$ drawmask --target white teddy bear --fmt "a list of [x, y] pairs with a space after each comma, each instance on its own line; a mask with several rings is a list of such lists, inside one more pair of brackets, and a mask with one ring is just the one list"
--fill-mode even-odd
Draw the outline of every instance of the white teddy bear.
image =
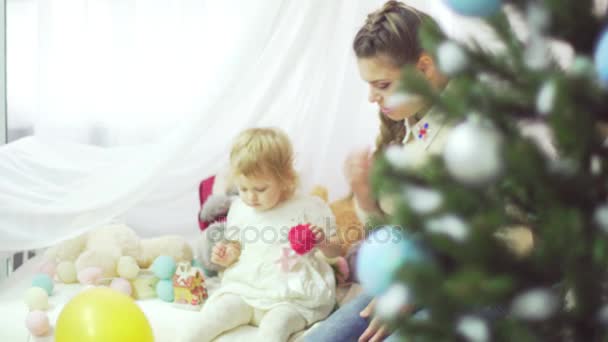
[[148, 268], [159, 255], [171, 256], [176, 262], [185, 261], [190, 262], [193, 258], [192, 249], [184, 237], [172, 235], [148, 239], [140, 239], [134, 230], [123, 224], [114, 224], [91, 231], [73, 239], [68, 240], [47, 249], [44, 256], [45, 260], [57, 264], [64, 262], [73, 262], [77, 272], [92, 267], [99, 267], [103, 272], [103, 276], [109, 278], [116, 277], [118, 262], [125, 259], [120, 257], [133, 258], [139, 268]]

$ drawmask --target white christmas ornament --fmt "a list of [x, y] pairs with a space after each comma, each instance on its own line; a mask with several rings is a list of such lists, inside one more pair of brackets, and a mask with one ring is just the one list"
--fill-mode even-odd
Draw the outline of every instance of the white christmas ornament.
[[426, 224], [426, 228], [428, 232], [439, 234], [444, 234], [456, 241], [460, 242], [464, 242], [467, 238], [469, 234], [470, 229], [468, 225], [461, 219], [457, 216], [448, 214], [434, 219], [429, 220]]
[[385, 156], [390, 164], [397, 169], [405, 171], [409, 171], [414, 170], [420, 165], [424, 159], [425, 155], [426, 155], [422, 149], [416, 149], [408, 148], [408, 145], [392, 145], [387, 148], [385, 152]]
[[469, 59], [466, 53], [461, 46], [456, 43], [452, 41], [443, 41], [437, 50], [437, 53], [439, 65], [440, 70], [449, 76], [455, 75], [461, 72], [466, 69], [469, 63]]
[[486, 322], [479, 318], [474, 316], [464, 316], [459, 322], [457, 327], [457, 331], [468, 341], [473, 342], [485, 342], [490, 340], [490, 334], [488, 326]]
[[597, 225], [605, 232], [608, 233], [608, 205], [604, 204], [596, 209], [594, 213], [594, 220]]
[[524, 52], [524, 60], [526, 64], [530, 69], [535, 70], [541, 70], [547, 68], [550, 64], [551, 59], [549, 58], [550, 52], [549, 45], [547, 39], [537, 33], [533, 32], [529, 38], [529, 41]]
[[580, 168], [577, 161], [573, 159], [563, 158], [561, 159], [550, 160], [549, 166], [549, 170], [554, 173], [566, 176], [570, 176], [576, 173]]
[[420, 214], [427, 214], [432, 212], [436, 210], [442, 203], [442, 195], [438, 192], [431, 189], [418, 186], [408, 186], [405, 190], [405, 196], [406, 200], [411, 208], [415, 211]]
[[414, 102], [419, 102], [423, 99], [419, 95], [401, 92], [395, 94], [388, 97], [384, 103], [387, 108], [392, 109]]
[[449, 172], [455, 179], [469, 185], [481, 185], [493, 180], [501, 173], [503, 163], [501, 154], [502, 142], [501, 134], [489, 125], [485, 125], [477, 119], [469, 119], [468, 121], [458, 125], [452, 131], [448, 137], [445, 145], [443, 157]]
[[608, 325], [608, 306], [604, 306], [599, 310], [598, 315], [598, 317], [597, 317], [601, 324]]
[[556, 297], [549, 291], [545, 289], [535, 289], [526, 292], [516, 297], [512, 304], [512, 313], [516, 316], [523, 319], [535, 321], [547, 319], [548, 318], [555, 313], [558, 307], [558, 303]]
[[599, 156], [595, 155], [593, 155], [591, 159], [591, 163], [590, 168], [591, 173], [596, 176], [600, 174], [602, 170], [601, 158]]
[[528, 25], [537, 32], [541, 32], [546, 30], [549, 26], [550, 22], [550, 15], [546, 8], [538, 3], [531, 3], [527, 6], [527, 10], [526, 12]]
[[542, 114], [548, 114], [552, 112], [554, 108], [556, 97], [557, 87], [554, 81], [549, 81], [544, 83], [540, 90], [538, 94], [536, 103], [537, 111]]
[[572, 75], [580, 77], [592, 77], [595, 75], [595, 71], [593, 62], [590, 58], [583, 56], [576, 56], [573, 61], [568, 71]]
[[376, 314], [381, 318], [388, 319], [393, 318], [399, 314], [404, 307], [410, 303], [412, 297], [410, 289], [406, 286], [402, 284], [394, 284], [388, 289], [386, 293], [379, 297], [376, 307]]

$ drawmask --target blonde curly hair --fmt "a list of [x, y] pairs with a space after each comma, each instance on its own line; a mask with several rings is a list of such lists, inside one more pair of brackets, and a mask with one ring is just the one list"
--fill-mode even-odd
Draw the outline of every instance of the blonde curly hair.
[[298, 177], [294, 167], [294, 154], [291, 142], [287, 135], [281, 130], [277, 128], [251, 128], [240, 133], [234, 140], [230, 154], [231, 178], [241, 175], [248, 177], [253, 176], [270, 176], [276, 179], [280, 183], [283, 190], [284, 198], [289, 198], [294, 194], [298, 184]]

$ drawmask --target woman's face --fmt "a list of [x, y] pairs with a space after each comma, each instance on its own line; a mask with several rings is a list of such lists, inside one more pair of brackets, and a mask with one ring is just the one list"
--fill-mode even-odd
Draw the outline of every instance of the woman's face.
[[399, 89], [399, 81], [401, 77], [401, 68], [394, 66], [386, 56], [377, 56], [368, 58], [358, 58], [358, 67], [361, 78], [369, 84], [369, 101], [378, 105], [381, 112], [390, 119], [396, 121], [411, 117], [424, 108], [425, 104], [420, 97], [411, 97], [405, 101], [401, 101], [397, 106], [390, 103], [389, 98], [397, 93]]

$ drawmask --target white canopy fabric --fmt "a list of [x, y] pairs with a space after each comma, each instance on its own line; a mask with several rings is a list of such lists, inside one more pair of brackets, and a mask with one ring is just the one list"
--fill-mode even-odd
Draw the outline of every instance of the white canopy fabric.
[[[9, 40], [9, 114], [31, 122], [34, 134], [0, 147], [0, 251], [43, 248], [114, 220], [126, 222], [143, 237], [165, 234], [193, 234], [197, 231], [198, 183], [225, 165], [232, 137], [245, 128], [255, 126], [277, 126], [285, 130], [293, 140], [304, 191], [317, 184], [328, 187], [332, 200], [349, 192], [342, 172], [343, 159], [354, 148], [373, 144], [378, 125], [375, 107], [367, 103], [367, 85], [359, 79], [351, 44], [355, 32], [363, 23], [367, 14], [384, 3], [377, 0], [262, 0], [250, 1], [136, 0], [120, 2], [89, 1], [40, 1], [37, 6], [51, 6], [36, 12], [39, 32], [45, 39], [39, 42], [39, 56], [20, 56], [23, 47]], [[116, 71], [105, 65], [114, 55], [97, 56], [94, 37], [106, 37], [98, 30], [105, 25], [96, 15], [119, 16], [133, 41], [147, 47], [143, 54], [125, 40], [120, 44], [131, 53]], [[155, 138], [103, 147], [90, 145], [74, 137], [91, 127], [86, 124], [106, 121], [104, 128], [109, 133], [138, 127], [155, 130]], [[456, 16], [443, 6], [443, 1], [408, 1], [434, 16], [447, 33], [460, 40], [481, 32], [477, 21]], [[53, 18], [84, 2], [89, 21], [73, 23], [83, 28], [98, 28], [91, 37], [74, 34], [72, 30], [55, 29]], [[21, 26], [10, 17], [24, 2], [9, 0], [9, 28]], [[152, 29], [155, 20], [169, 20], [168, 32]], [[74, 46], [87, 50], [74, 59], [68, 51], [75, 51]], [[163, 6], [171, 6], [172, 13], [163, 18]], [[200, 67], [196, 62], [199, 57], [207, 57]], [[71, 123], [58, 128], [60, 120], [67, 120]], [[27, 63], [38, 66], [35, 75]], [[152, 49], [156, 40], [166, 44]], [[107, 29], [115, 31], [122, 27], [109, 25]], [[32, 80], [34, 91], [24, 79]], [[122, 37], [119, 30], [112, 37]]]

